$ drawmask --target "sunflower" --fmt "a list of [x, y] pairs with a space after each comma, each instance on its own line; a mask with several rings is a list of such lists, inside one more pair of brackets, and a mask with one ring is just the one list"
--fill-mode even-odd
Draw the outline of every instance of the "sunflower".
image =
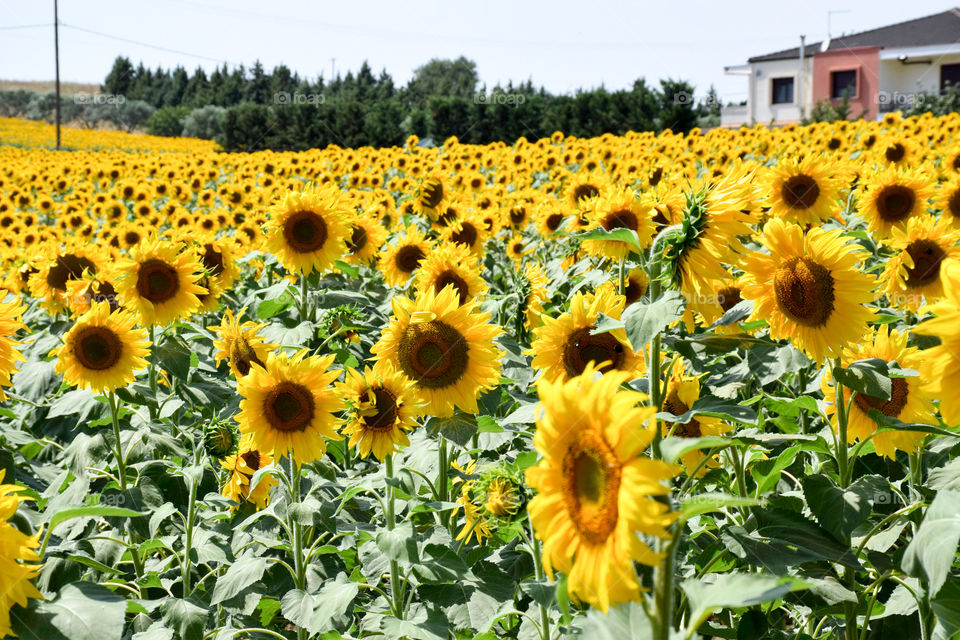
[[340, 421], [334, 414], [344, 407], [330, 385], [339, 375], [339, 370], [330, 370], [336, 355], [318, 356], [307, 356], [307, 350], [303, 350], [292, 356], [269, 353], [264, 366], [252, 366], [249, 373], [238, 381], [238, 392], [241, 397], [240, 411], [236, 419], [242, 434], [250, 434], [250, 446], [279, 458], [292, 456], [298, 465], [320, 460], [326, 452], [326, 439], [341, 440], [336, 431]]
[[499, 379], [501, 352], [493, 341], [501, 332], [500, 327], [489, 323], [490, 314], [480, 312], [475, 300], [459, 305], [459, 296], [451, 284], [438, 293], [431, 290], [418, 293], [414, 301], [402, 296], [392, 298], [393, 315], [388, 326], [372, 349], [375, 359], [391, 361], [399, 371], [415, 382], [425, 405], [422, 413], [439, 417], [452, 416], [455, 406], [469, 413], [477, 413], [477, 393], [496, 387]]
[[415, 288], [419, 293], [430, 289], [437, 293], [450, 284], [454, 287], [459, 297], [460, 304], [484, 295], [488, 288], [480, 274], [481, 268], [473, 255], [463, 246], [452, 244], [444, 244], [423, 259], [415, 276]]
[[795, 158], [784, 158], [779, 161], [776, 167], [770, 169], [767, 177], [766, 190], [769, 195], [769, 216], [782, 218], [802, 225], [816, 225], [838, 213], [841, 208], [841, 192], [848, 181], [842, 166], [834, 160], [819, 155], [808, 155], [799, 160]]
[[[633, 190], [628, 188], [610, 191], [608, 195], [592, 200], [590, 217], [597, 226], [607, 231], [618, 229], [629, 229], [636, 233], [641, 248], [650, 247], [656, 230], [652, 216], [652, 208], [648, 202], [638, 200]], [[629, 244], [615, 240], [587, 240], [583, 242], [583, 249], [592, 254], [617, 259], [626, 258], [633, 250]]]
[[[464, 511], [465, 522], [455, 539], [469, 541], [472, 536], [476, 539], [477, 544], [482, 544], [483, 540], [492, 537], [492, 530], [490, 522], [483, 516], [481, 505], [475, 504], [471, 494], [475, 480], [455, 477], [452, 484], [454, 489], [460, 484], [460, 494], [456, 502]], [[466, 476], [476, 476], [476, 461], [471, 459], [462, 468], [455, 460], [451, 466], [457, 471]]]
[[94, 302], [105, 302], [109, 304], [112, 312], [120, 308], [117, 292], [112, 282], [113, 277], [111, 270], [103, 267], [99, 272], [95, 277], [90, 271], [86, 270], [80, 279], [69, 280], [66, 285], [67, 289], [65, 301], [72, 317], [76, 317], [88, 312]]
[[222, 495], [238, 503], [232, 510], [236, 509], [245, 502], [253, 503], [258, 509], [264, 508], [269, 504], [271, 487], [277, 484], [277, 480], [268, 474], [262, 477], [251, 493], [250, 484], [254, 475], [258, 470], [274, 463], [273, 457], [269, 453], [258, 450], [249, 446], [242, 446], [237, 454], [228, 456], [220, 461], [221, 466], [232, 474], [222, 489]]
[[574, 174], [567, 188], [566, 195], [567, 202], [570, 207], [575, 210], [583, 207], [585, 202], [596, 198], [602, 195], [605, 188], [609, 186], [608, 181], [598, 174], [589, 175], [583, 174]]
[[[685, 363], [681, 358], [674, 362], [666, 388], [666, 393], [663, 403], [663, 411], [678, 417], [688, 412], [699, 398], [701, 390], [700, 381], [701, 376], [685, 375]], [[699, 414], [686, 423], [662, 422], [662, 432], [664, 436], [694, 438], [723, 435], [733, 428], [717, 418]], [[699, 450], [693, 450], [682, 456], [682, 464], [688, 473], [692, 473], [706, 456]], [[720, 461], [717, 457], [713, 457], [701, 466], [697, 475], [703, 475], [709, 467], [717, 467]]]
[[445, 228], [442, 235], [445, 240], [465, 247], [475, 255], [482, 256], [487, 235], [482, 221], [478, 215], [468, 210], [455, 222]]
[[221, 292], [229, 289], [240, 275], [240, 271], [236, 263], [236, 257], [231, 246], [214, 238], [209, 238], [198, 243], [196, 250], [198, 256], [210, 282]]
[[532, 329], [542, 324], [541, 315], [544, 310], [543, 304], [549, 301], [551, 297], [548, 290], [549, 280], [541, 265], [537, 263], [529, 263], [523, 273], [523, 279], [528, 287], [523, 290], [526, 294], [520, 306], [523, 310], [527, 328]]
[[888, 244], [897, 251], [886, 263], [882, 278], [886, 285], [886, 293], [892, 305], [916, 312], [925, 298], [927, 302], [934, 302], [943, 295], [943, 286], [939, 276], [941, 265], [944, 259], [960, 257], [960, 249], [956, 245], [960, 240], [960, 230], [951, 229], [950, 221], [945, 218], [935, 218], [927, 214], [909, 219], [905, 229], [894, 228]]
[[[889, 399], [874, 397], [857, 392], [850, 404], [850, 390], [844, 386], [843, 401], [851, 408], [847, 417], [847, 444], [865, 440], [870, 436], [877, 454], [894, 459], [896, 450], [914, 453], [927, 434], [916, 431], [882, 431], [875, 434], [877, 423], [869, 414], [871, 409], [875, 409], [887, 417], [910, 423], [935, 424], [934, 410], [928, 387], [921, 377], [896, 377], [891, 379], [891, 394]], [[857, 360], [875, 358], [890, 362], [895, 362], [903, 368], [922, 369], [922, 358], [919, 348], [907, 346], [909, 333], [891, 330], [887, 324], [874, 330], [869, 340], [845, 348], [841, 356], [841, 365], [846, 366]], [[820, 382], [834, 431], [838, 429], [836, 411], [837, 393], [832, 371], [829, 366]]]
[[95, 275], [102, 265], [102, 260], [96, 251], [72, 242], [63, 249], [53, 252], [38, 262], [38, 270], [29, 276], [29, 290], [33, 296], [42, 300], [45, 308], [54, 314], [63, 311], [66, 307], [67, 283], [71, 280], [80, 279], [86, 271]]
[[270, 209], [270, 217], [265, 228], [265, 249], [276, 256], [281, 263], [288, 271], [308, 275], [314, 271], [322, 272], [332, 267], [335, 261], [347, 252], [346, 243], [351, 234], [348, 212], [342, 204], [339, 190], [333, 186], [327, 185], [323, 187], [308, 187], [299, 192], [295, 191], [288, 192], [279, 202]]
[[939, 217], [948, 219], [951, 224], [954, 228], [960, 228], [960, 180], [956, 177], [949, 181], [942, 183], [936, 191], [934, 195], [933, 203], [935, 208], [942, 212]]
[[531, 348], [524, 353], [533, 356], [532, 367], [542, 371], [545, 379], [569, 379], [580, 375], [590, 363], [604, 373], [615, 369], [628, 373], [630, 379], [639, 376], [644, 370], [643, 356], [635, 353], [623, 328], [594, 334], [600, 314], [619, 320], [624, 308], [625, 299], [610, 289], [599, 289], [595, 294], [576, 293], [570, 302], [569, 310], [557, 318], [541, 315], [543, 325], [535, 329]]
[[639, 599], [641, 589], [632, 563], [636, 561], [653, 567], [660, 559], [636, 533], [668, 538], [667, 526], [673, 521], [667, 505], [654, 498], [670, 492], [661, 482], [675, 476], [675, 467], [640, 454], [655, 436], [654, 408], [640, 405], [647, 399], [643, 393], [619, 389], [631, 376], [626, 372], [612, 371], [598, 377], [590, 364], [581, 375], [568, 380], [543, 378], [536, 384], [545, 413], [538, 421], [533, 445], [543, 458], [525, 473], [528, 485], [538, 492], [527, 507], [536, 534], [543, 539], [543, 564], [551, 579], [554, 568], [567, 574], [569, 595], [606, 611], [611, 604]]
[[521, 518], [526, 497], [520, 477], [508, 468], [500, 467], [489, 467], [478, 472], [475, 461], [471, 460], [462, 470], [454, 461], [453, 467], [466, 475], [475, 477], [465, 480], [458, 478], [454, 480], [454, 486], [462, 482], [458, 503], [464, 510], [465, 522], [456, 539], [469, 539], [474, 535], [479, 545], [484, 538], [492, 537], [497, 530]]
[[940, 409], [944, 422], [951, 427], [960, 425], [960, 395], [956, 391], [960, 386], [960, 260], [950, 259], [943, 262], [940, 269], [940, 276], [943, 282], [944, 296], [938, 302], [922, 307], [921, 312], [934, 314], [934, 318], [925, 321], [913, 328], [913, 333], [936, 336], [940, 339], [940, 345], [920, 352], [923, 358], [920, 369], [921, 378], [928, 382], [928, 389], [940, 402]]
[[423, 260], [433, 249], [433, 245], [416, 226], [409, 226], [404, 229], [396, 244], [387, 245], [378, 264], [387, 283], [391, 286], [403, 286], [420, 265]]
[[423, 180], [416, 195], [416, 208], [418, 212], [426, 215], [433, 219], [438, 217], [438, 211], [441, 207], [444, 201], [446, 193], [442, 178], [438, 175], [433, 175]]
[[[0, 484], [0, 585], [0, 637], [14, 636], [10, 621], [10, 611], [14, 604], [24, 607], [28, 605], [28, 598], [43, 599], [42, 595], [31, 581], [38, 576], [41, 566], [37, 550], [40, 546], [41, 531], [31, 536], [22, 532], [8, 521], [17, 513], [19, 503], [32, 498], [16, 495], [26, 489], [12, 484]], [[0, 468], [0, 483], [4, 480], [5, 470]]]
[[111, 312], [109, 303], [98, 302], [93, 304], [90, 310], [79, 318], [66, 335], [63, 346], [54, 349], [49, 353], [58, 357], [56, 372], [63, 373], [66, 383], [81, 388], [89, 388], [95, 392], [113, 391], [134, 381], [135, 371], [146, 367], [150, 344], [145, 329], [135, 327], [136, 317], [130, 312], [119, 310]]
[[27, 330], [27, 326], [21, 321], [25, 308], [15, 301], [0, 302], [0, 402], [8, 399], [2, 387], [12, 385], [11, 377], [16, 369], [17, 362], [25, 359], [16, 347], [19, 343], [14, 336], [20, 330]]
[[888, 238], [895, 227], [904, 227], [909, 218], [923, 214], [927, 208], [927, 201], [932, 195], [933, 180], [926, 174], [916, 170], [906, 170], [895, 167], [890, 167], [877, 173], [867, 180], [861, 193], [858, 207], [861, 216], [867, 221], [869, 230], [878, 239]]
[[371, 453], [381, 461], [402, 447], [410, 446], [406, 433], [416, 425], [415, 419], [418, 409], [418, 394], [414, 383], [396, 370], [391, 362], [385, 360], [376, 363], [375, 368], [366, 367], [362, 374], [354, 369], [347, 369], [345, 382], [336, 385], [338, 395], [346, 402], [348, 416], [343, 433], [349, 437], [348, 446], [357, 447], [360, 457], [365, 458]]
[[213, 347], [219, 350], [215, 355], [215, 362], [218, 367], [224, 359], [228, 360], [229, 366], [236, 379], [242, 378], [247, 375], [254, 364], [263, 366], [269, 352], [275, 350], [279, 345], [266, 343], [264, 337], [258, 335], [259, 331], [267, 327], [270, 323], [257, 323], [248, 321], [241, 324], [240, 319], [246, 310], [245, 306], [235, 317], [232, 309], [227, 309], [219, 325], [207, 327], [220, 337], [213, 341]]
[[787, 339], [818, 363], [828, 357], [838, 357], [844, 346], [859, 341], [875, 311], [864, 306], [874, 300], [875, 278], [857, 268], [865, 253], [861, 248], [847, 243], [840, 230], [812, 229], [805, 235], [799, 226], [775, 217], [764, 226], [763, 243], [770, 253], [755, 252], [745, 260], [741, 297], [755, 301], [750, 320], [767, 320], [772, 339]]
[[207, 293], [206, 289], [198, 284], [203, 276], [203, 268], [201, 262], [191, 250], [183, 250], [181, 245], [156, 239], [147, 239], [131, 251], [131, 259], [121, 261], [117, 266], [118, 279], [116, 286], [124, 307], [134, 310], [138, 313], [143, 324], [148, 325], [158, 324], [163, 325], [192, 314], [200, 307], [199, 295]]
[[356, 263], [371, 264], [376, 260], [378, 253], [386, 240], [387, 231], [378, 221], [368, 216], [357, 216], [351, 222], [350, 236], [345, 243], [349, 252], [348, 259], [352, 262]]

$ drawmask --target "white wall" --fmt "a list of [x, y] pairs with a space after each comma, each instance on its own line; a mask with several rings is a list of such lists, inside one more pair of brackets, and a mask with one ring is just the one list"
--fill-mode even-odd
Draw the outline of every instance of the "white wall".
[[933, 64], [902, 64], [898, 59], [880, 59], [880, 67], [879, 90], [887, 93], [900, 92], [907, 94], [922, 92], [937, 92], [940, 87], [940, 66], [944, 64], [955, 64], [960, 63], [960, 53], [940, 56], [925, 56], [917, 59], [931, 59]]
[[[752, 63], [753, 92], [750, 98], [753, 102], [753, 110], [755, 121], [762, 124], [773, 122], [784, 122], [799, 121], [801, 117], [800, 107], [795, 101], [802, 96], [805, 114], [809, 114], [812, 107], [812, 56], [804, 60], [803, 86], [800, 92], [800, 64], [798, 58]], [[794, 77], [794, 104], [772, 104], [772, 79], [780, 77]]]

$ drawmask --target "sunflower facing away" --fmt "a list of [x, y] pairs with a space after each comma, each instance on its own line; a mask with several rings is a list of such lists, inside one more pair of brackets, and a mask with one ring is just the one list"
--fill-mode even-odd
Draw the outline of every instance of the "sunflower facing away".
[[[39, 575], [40, 565], [37, 550], [40, 546], [41, 530], [32, 536], [23, 533], [9, 522], [17, 511], [20, 502], [31, 499], [17, 494], [25, 489], [17, 485], [7, 484], [0, 484], [0, 637], [14, 636], [10, 622], [10, 610], [14, 604], [24, 607], [28, 605], [28, 598], [43, 599], [42, 595], [31, 581]], [[5, 470], [0, 468], [0, 483], [4, 481]]]
[[543, 458], [525, 474], [528, 483], [537, 493], [527, 507], [536, 533], [543, 541], [543, 566], [551, 577], [555, 569], [567, 574], [570, 596], [606, 611], [611, 604], [638, 599], [641, 590], [632, 562], [656, 566], [660, 557], [645, 544], [637, 533], [666, 538], [672, 517], [667, 506], [653, 497], [670, 493], [662, 482], [675, 475], [675, 467], [640, 454], [655, 436], [654, 408], [640, 405], [647, 399], [642, 393], [618, 388], [631, 377], [625, 372], [613, 371], [596, 378], [596, 370], [589, 365], [581, 375], [569, 380], [541, 378], [537, 386], [545, 414], [538, 421], [533, 445]]
[[930, 392], [940, 400], [940, 409], [943, 420], [948, 426], [953, 427], [960, 425], [960, 393], [956, 393], [960, 386], [960, 260], [952, 259], [942, 263], [940, 272], [944, 285], [944, 297], [937, 302], [923, 307], [921, 311], [936, 316], [913, 328], [913, 333], [937, 336], [942, 344], [921, 352], [922, 360], [920, 371], [922, 378], [928, 382]]
[[767, 192], [771, 195], [768, 201], [770, 217], [779, 217], [805, 226], [817, 224], [826, 220], [838, 212], [841, 206], [840, 193], [847, 180], [844, 172], [835, 160], [815, 155], [808, 155], [799, 160], [793, 158], [781, 159], [775, 167], [769, 170], [767, 181]]
[[385, 360], [376, 363], [375, 368], [366, 367], [362, 373], [354, 369], [347, 369], [345, 382], [336, 384], [337, 392], [347, 405], [347, 420], [342, 432], [349, 437], [348, 446], [356, 448], [363, 459], [372, 453], [380, 461], [401, 448], [410, 445], [405, 431], [413, 430], [418, 409], [418, 395], [414, 383], [396, 370], [391, 362]]
[[246, 446], [241, 446], [237, 454], [228, 456], [220, 461], [221, 466], [232, 474], [222, 489], [222, 495], [239, 504], [232, 508], [236, 509], [245, 502], [253, 503], [258, 509], [265, 508], [269, 503], [271, 487], [277, 484], [277, 480], [268, 474], [263, 476], [251, 493], [250, 488], [251, 481], [256, 471], [273, 463], [273, 457], [268, 453]]
[[[691, 409], [700, 396], [700, 376], [686, 375], [685, 370], [685, 363], [681, 358], [674, 362], [666, 387], [666, 393], [662, 410], [675, 416], [681, 416]], [[663, 421], [662, 432], [664, 436], [695, 438], [722, 435], [732, 429], [719, 418], [698, 414], [686, 423], [671, 422]], [[705, 456], [702, 450], [693, 450], [682, 456], [682, 464], [688, 473], [693, 473]], [[697, 475], [703, 475], [709, 467], [719, 466], [719, 459], [714, 457], [702, 465]]]
[[[893, 377], [891, 381], [891, 394], [889, 399], [874, 397], [860, 393], [855, 396], [848, 416], [847, 439], [849, 444], [866, 439], [876, 431], [877, 423], [869, 415], [870, 409], [876, 409], [884, 415], [902, 422], [931, 424], [935, 423], [933, 407], [927, 386], [921, 377]], [[891, 330], [887, 324], [874, 331], [870, 339], [844, 349], [841, 359], [842, 366], [846, 366], [857, 360], [876, 358], [889, 362], [896, 361], [901, 368], [920, 370], [924, 358], [918, 348], [907, 346], [909, 333]], [[872, 442], [878, 455], [894, 459], [896, 450], [913, 453], [927, 434], [917, 431], [882, 431], [873, 436]], [[831, 368], [828, 367], [821, 383], [825, 401], [830, 404], [827, 409], [834, 431], [838, 429], [836, 411], [837, 395]], [[850, 390], [844, 387], [843, 396], [844, 402], [849, 403]]]
[[458, 295], [451, 284], [438, 293], [431, 290], [419, 293], [413, 301], [403, 296], [392, 298], [393, 315], [388, 326], [372, 349], [375, 359], [391, 361], [399, 371], [415, 382], [424, 403], [422, 413], [439, 417], [452, 416], [455, 407], [470, 413], [477, 413], [477, 393], [495, 387], [499, 379], [501, 352], [493, 342], [502, 330], [490, 321], [489, 314], [480, 312], [474, 300], [460, 306]]
[[584, 294], [578, 291], [571, 300], [569, 310], [557, 318], [541, 315], [542, 325], [534, 330], [534, 338], [526, 354], [533, 355], [532, 367], [543, 371], [543, 377], [547, 379], [578, 377], [590, 363], [604, 373], [615, 369], [628, 372], [630, 379], [638, 376], [644, 371], [644, 361], [642, 355], [635, 354], [623, 328], [596, 334], [590, 333], [595, 329], [601, 314], [614, 319], [619, 319], [624, 309], [624, 297], [615, 293], [612, 288], [602, 288], [594, 294]]
[[945, 259], [960, 257], [960, 249], [956, 246], [960, 239], [960, 231], [952, 228], [949, 220], [945, 217], [935, 218], [931, 215], [924, 214], [909, 219], [905, 229], [895, 227], [887, 244], [897, 251], [886, 263], [882, 278], [885, 285], [885, 291], [892, 305], [916, 312], [924, 300], [930, 304], [943, 296], [943, 287], [940, 277], [940, 266]]
[[272, 353], [268, 355], [264, 366], [254, 365], [248, 374], [238, 381], [238, 393], [242, 398], [237, 420], [241, 434], [250, 434], [250, 446], [278, 458], [291, 456], [300, 465], [321, 459], [326, 451], [326, 439], [341, 440], [336, 430], [341, 421], [334, 414], [342, 409], [342, 401], [338, 398], [330, 385], [339, 375], [339, 370], [329, 370], [335, 358], [333, 354], [325, 356], [307, 356], [304, 350], [292, 356]]
[[893, 166], [878, 173], [868, 179], [860, 196], [859, 207], [860, 215], [867, 221], [869, 231], [878, 239], [888, 238], [895, 227], [904, 227], [909, 218], [923, 214], [927, 208], [927, 201], [933, 193], [932, 187], [934, 182], [930, 176], [915, 170], [903, 170]]
[[117, 267], [118, 279], [116, 286], [124, 307], [135, 311], [139, 314], [141, 323], [145, 325], [164, 325], [192, 314], [201, 306], [199, 296], [208, 292], [199, 282], [204, 274], [201, 262], [192, 250], [183, 250], [181, 245], [156, 239], [147, 239], [131, 251], [131, 258], [120, 262]]
[[289, 192], [270, 211], [270, 217], [265, 228], [265, 249], [277, 257], [288, 271], [308, 275], [314, 271], [322, 272], [332, 267], [335, 261], [347, 252], [346, 241], [351, 235], [351, 227], [348, 221], [348, 213], [340, 201], [340, 193], [335, 187], [328, 186], [320, 188], [309, 187], [299, 192]]
[[219, 336], [213, 342], [213, 346], [218, 350], [214, 357], [217, 367], [225, 358], [235, 378], [240, 379], [249, 373], [252, 365], [257, 364], [263, 367], [268, 353], [276, 349], [278, 345], [265, 342], [265, 338], [257, 334], [270, 323], [239, 322], [247, 308], [243, 308], [235, 318], [232, 309], [227, 309], [222, 319], [221, 324], [207, 327]]
[[97, 393], [114, 390], [127, 385], [135, 380], [134, 371], [147, 367], [150, 343], [145, 329], [135, 327], [135, 317], [127, 311], [111, 311], [108, 302], [93, 303], [92, 309], [79, 318], [64, 338], [64, 345], [50, 352], [57, 357], [56, 372], [64, 374], [64, 379], [68, 384], [82, 388], [88, 388]]
[[749, 320], [767, 320], [771, 339], [787, 339], [817, 362], [823, 362], [824, 358], [839, 356], [843, 347], [859, 340], [867, 330], [867, 323], [875, 312], [863, 305], [874, 300], [875, 278], [857, 268], [865, 253], [862, 249], [847, 243], [840, 230], [811, 229], [805, 236], [800, 226], [779, 219], [772, 219], [764, 226], [763, 243], [770, 253], [755, 252], [745, 260], [742, 297], [754, 301], [754, 309]]
[[471, 460], [466, 469], [461, 469], [454, 463], [455, 467], [469, 475], [476, 475], [475, 479], [466, 480], [456, 479], [453, 485], [462, 482], [458, 503], [464, 509], [465, 523], [455, 539], [460, 540], [475, 536], [478, 544], [482, 543], [483, 538], [490, 538], [497, 530], [523, 516], [525, 493], [519, 477], [507, 469], [499, 467], [489, 467], [477, 472], [475, 461]]
[[22, 321], [22, 315], [25, 310], [16, 300], [5, 302], [0, 302], [0, 401], [8, 399], [3, 390], [3, 386], [11, 386], [12, 382], [11, 377], [16, 369], [17, 362], [25, 359], [15, 346], [19, 344], [15, 337], [16, 331], [28, 329]]

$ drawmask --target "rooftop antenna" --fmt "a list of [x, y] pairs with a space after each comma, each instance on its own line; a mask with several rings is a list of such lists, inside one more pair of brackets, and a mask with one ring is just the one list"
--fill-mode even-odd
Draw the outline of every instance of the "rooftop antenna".
[[850, 13], [850, 10], [828, 10], [828, 28], [827, 32], [828, 36], [828, 40], [832, 38], [832, 14]]

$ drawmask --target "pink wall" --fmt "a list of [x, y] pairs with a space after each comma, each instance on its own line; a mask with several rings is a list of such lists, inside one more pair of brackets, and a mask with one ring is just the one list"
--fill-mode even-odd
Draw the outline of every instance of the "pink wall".
[[[851, 99], [851, 117], [857, 117], [864, 109], [868, 110], [863, 117], [867, 119], [876, 119], [878, 105], [876, 100], [879, 78], [879, 47], [859, 47], [815, 53], [813, 57], [813, 87], [812, 92], [814, 104], [822, 100], [829, 100], [831, 89], [831, 71], [857, 70], [857, 96]], [[835, 99], [833, 103], [839, 103], [841, 99]]]

